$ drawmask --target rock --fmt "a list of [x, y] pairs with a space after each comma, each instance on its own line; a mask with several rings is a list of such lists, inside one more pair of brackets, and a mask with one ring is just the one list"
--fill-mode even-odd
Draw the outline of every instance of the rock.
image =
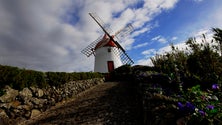
[[[78, 94], [83, 91], [84, 91], [97, 84], [102, 84], [104, 81], [101, 79], [92, 79], [88, 80], [76, 81], [69, 82], [64, 84], [59, 87], [49, 87], [42, 89], [35, 87], [25, 88], [21, 91], [15, 90], [11, 88], [7, 85], [4, 90], [7, 93], [1, 97], [0, 98], [0, 117], [1, 119], [3, 115], [4, 116], [10, 120], [23, 119], [28, 119], [34, 117], [52, 106], [53, 106], [58, 102]], [[1, 125], [2, 118], [1, 120], [0, 118], [0, 125]], [[128, 114], [128, 110], [124, 113]]]
[[10, 107], [15, 108], [16, 108], [22, 103], [18, 101], [14, 101], [10, 103]]
[[5, 90], [6, 93], [2, 96], [0, 97], [0, 101], [4, 103], [7, 102], [5, 103], [9, 102], [14, 101], [16, 97], [17, 95], [18, 97], [19, 92], [18, 94], [18, 90], [15, 90], [8, 86], [6, 86], [4, 90]]
[[33, 96], [31, 90], [27, 88], [24, 88], [23, 90], [19, 92], [19, 95], [24, 98], [26, 97], [29, 98]]
[[5, 111], [0, 109], [0, 125], [8, 125], [9, 123], [9, 118], [5, 112]]
[[10, 109], [5, 111], [7, 115], [8, 115], [10, 119], [15, 119], [16, 117], [16, 115], [14, 111], [12, 110], [14, 109]]
[[24, 100], [23, 104], [26, 105], [30, 106], [32, 108], [33, 107], [33, 103], [31, 102], [32, 98], [28, 98]]
[[29, 118], [33, 118], [41, 113], [39, 110], [35, 109], [34, 108], [31, 112], [31, 117]]
[[38, 92], [37, 97], [43, 97], [44, 93], [42, 89], [38, 89], [37, 94]]
[[56, 103], [54, 98], [50, 98], [52, 99], [48, 100], [48, 102], [51, 106], [55, 106]]
[[38, 109], [33, 109], [31, 113], [31, 117], [29, 118], [33, 118], [41, 113]]
[[36, 108], [40, 109], [41, 108], [46, 104], [47, 100], [48, 99], [44, 99], [32, 98], [31, 101], [34, 105], [34, 108]]
[[21, 115], [23, 110], [15, 109], [12, 110], [16, 116], [20, 116]]
[[30, 111], [26, 111], [24, 115], [24, 117], [28, 119], [29, 117], [30, 119], [31, 113]]
[[0, 118], [3, 117], [8, 118], [8, 116], [5, 112], [4, 110], [0, 109]]
[[0, 103], [0, 108], [3, 109], [9, 109], [11, 106], [11, 104], [9, 103]]
[[27, 105], [19, 105], [17, 108], [17, 109], [22, 110], [30, 111], [31, 110], [31, 106]]
[[31, 88], [30, 86], [30, 88], [32, 92], [35, 97], [43, 97], [44, 93], [44, 91], [42, 89], [34, 87], [33, 85]]

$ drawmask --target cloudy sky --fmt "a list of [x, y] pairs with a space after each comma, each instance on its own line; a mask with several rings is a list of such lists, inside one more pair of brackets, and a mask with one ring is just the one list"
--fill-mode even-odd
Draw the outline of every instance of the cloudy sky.
[[103, 33], [99, 27], [88, 14], [90, 12], [95, 12], [101, 17], [103, 21], [111, 27], [114, 32], [121, 28], [129, 23], [133, 24], [134, 31], [120, 43], [126, 50], [128, 54], [134, 61], [135, 65], [140, 64], [147, 65], [150, 63], [149, 58], [153, 56], [157, 53], [162, 53], [169, 50], [169, 43], [182, 46], [184, 45], [184, 41], [190, 37], [205, 33], [213, 27], [222, 28], [222, 0], [108, 0], [23, 0], [0, 0], [0, 64], [16, 66], [29, 69], [33, 69], [43, 71], [67, 71], [65, 72], [93, 71], [94, 61], [94, 56], [88, 58], [80, 51]]

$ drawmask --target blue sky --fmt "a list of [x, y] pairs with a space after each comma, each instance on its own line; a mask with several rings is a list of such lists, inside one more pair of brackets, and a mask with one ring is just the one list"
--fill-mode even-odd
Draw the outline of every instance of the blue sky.
[[0, 64], [16, 66], [24, 68], [45, 71], [64, 71], [68, 72], [77, 71], [93, 71], [94, 61], [94, 56], [87, 58], [80, 51], [103, 33], [99, 27], [88, 14], [90, 12], [96, 12], [106, 24], [110, 25], [114, 32], [121, 28], [129, 23], [133, 24], [134, 31], [119, 43], [126, 49], [128, 54], [134, 61], [136, 65], [151, 65], [150, 57], [156, 54], [162, 54], [170, 50], [169, 44], [172, 43], [181, 48], [185, 47], [184, 42], [190, 37], [199, 37], [202, 33], [206, 33], [210, 34], [209, 30], [213, 27], [222, 28], [222, 0], [121, 0], [112, 0], [108, 1], [104, 0], [41, 0], [35, 1], [19, 0], [15, 1], [11, 0], [0, 0]]
[[[218, 23], [221, 18], [219, 17], [215, 20], [214, 21], [215, 17], [211, 18], [214, 14], [219, 16], [219, 12], [222, 1], [210, 1], [205, 0], [199, 1], [189, 0], [185, 0], [183, 1], [179, 1], [175, 4], [173, 8], [165, 11], [154, 17], [151, 23], [156, 23], [159, 25], [158, 26], [154, 28], [147, 33], [142, 34], [136, 38], [136, 40], [135, 44], [133, 45], [137, 45], [136, 43], [140, 43], [143, 44], [145, 39], [148, 44], [145, 46], [138, 49], [136, 50], [140, 52], [130, 52], [133, 58], [139, 61], [141, 61], [140, 64], [142, 64], [146, 65], [147, 63], [150, 64], [149, 59], [151, 57], [155, 56], [156, 52], [157, 53], [162, 55], [164, 48], [166, 52], [169, 51], [169, 44], [172, 43], [178, 45], [184, 46], [184, 41], [185, 41], [190, 37], [200, 37], [196, 35], [202, 35], [199, 33], [206, 33], [213, 27], [217, 27], [221, 28], [222, 24], [222, 23]], [[139, 57], [137, 53], [141, 53]]]

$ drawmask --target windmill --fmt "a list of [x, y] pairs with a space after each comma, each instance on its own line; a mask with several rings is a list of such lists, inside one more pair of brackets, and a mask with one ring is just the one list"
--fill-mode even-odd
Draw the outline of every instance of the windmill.
[[98, 72], [105, 73], [110, 72], [114, 69], [119, 67], [125, 64], [130, 64], [130, 65], [134, 63], [132, 59], [128, 56], [126, 52], [123, 48], [114, 38], [119, 39], [124, 37], [133, 31], [133, 28], [131, 24], [129, 24], [125, 27], [116, 32], [114, 35], [109, 35], [113, 32], [112, 31], [109, 26], [104, 24], [103, 22], [96, 13], [89, 13], [89, 14], [100, 27], [103, 31], [105, 34], [98, 37], [95, 41], [90, 44], [85, 48], [81, 51], [84, 54], [88, 57], [94, 54], [95, 58], [94, 72]]

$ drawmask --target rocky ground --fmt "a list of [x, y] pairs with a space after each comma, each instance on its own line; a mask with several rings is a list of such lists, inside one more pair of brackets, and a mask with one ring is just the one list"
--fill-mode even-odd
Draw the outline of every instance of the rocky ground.
[[66, 124], [66, 125], [70, 124], [87, 125], [85, 124], [102, 125], [136, 125], [140, 124], [141, 119], [141, 114], [139, 109], [136, 109], [139, 107], [138, 104], [139, 101], [136, 98], [135, 90], [131, 90], [134, 89], [131, 84], [126, 83], [110, 82], [106, 82], [108, 83], [98, 85], [82, 93], [78, 96], [66, 102], [61, 103], [42, 113], [36, 117], [29, 119], [18, 124], [23, 125], [28, 125], [26, 124], [32, 125], [36, 124], [47, 125], [55, 124], [60, 125]]

